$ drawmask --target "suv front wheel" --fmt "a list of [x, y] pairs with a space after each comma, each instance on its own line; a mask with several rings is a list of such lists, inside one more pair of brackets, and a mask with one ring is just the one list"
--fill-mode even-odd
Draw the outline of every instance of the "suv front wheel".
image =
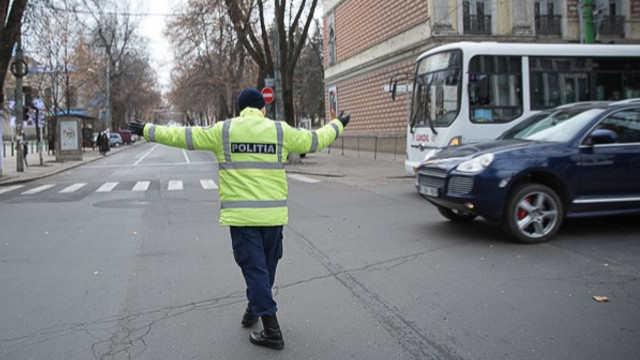
[[502, 226], [505, 232], [514, 237], [521, 242], [533, 244], [547, 241], [555, 235], [559, 229], [562, 223], [564, 215], [563, 205], [559, 197], [555, 191], [548, 187], [540, 184], [530, 183], [520, 185], [513, 190], [508, 198]]

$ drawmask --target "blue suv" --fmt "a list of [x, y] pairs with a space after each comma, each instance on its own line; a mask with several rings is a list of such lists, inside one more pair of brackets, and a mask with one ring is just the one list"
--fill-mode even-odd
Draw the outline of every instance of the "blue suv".
[[556, 234], [565, 218], [640, 213], [640, 98], [610, 103], [579, 103], [567, 105], [534, 115], [507, 131], [494, 141], [446, 148], [428, 158], [418, 168], [415, 187], [425, 199], [434, 204], [443, 216], [454, 222], [468, 222], [479, 216], [500, 224], [505, 232], [521, 242], [536, 243], [547, 241]]

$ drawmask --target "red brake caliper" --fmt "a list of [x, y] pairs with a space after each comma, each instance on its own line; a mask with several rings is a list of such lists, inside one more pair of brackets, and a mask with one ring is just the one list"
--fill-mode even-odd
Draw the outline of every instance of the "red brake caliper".
[[[518, 220], [521, 220], [525, 218], [528, 214], [528, 212], [524, 209], [521, 207], [518, 208], [518, 212], [517, 214]], [[533, 200], [532, 197], [529, 197], [524, 200], [528, 203], [531, 204]]]

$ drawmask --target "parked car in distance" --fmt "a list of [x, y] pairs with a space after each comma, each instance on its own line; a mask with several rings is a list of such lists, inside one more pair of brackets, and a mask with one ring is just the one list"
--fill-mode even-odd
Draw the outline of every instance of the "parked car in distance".
[[112, 147], [116, 147], [116, 148], [122, 145], [123, 145], [123, 140], [119, 133], [109, 133], [109, 139], [111, 148]]
[[579, 103], [561, 106], [550, 111], [534, 115], [507, 131], [494, 141], [445, 148], [428, 158], [418, 168], [416, 179], [417, 190], [425, 199], [434, 204], [443, 216], [454, 222], [468, 222], [480, 216], [490, 221], [499, 223], [507, 234], [522, 242], [537, 243], [549, 240], [559, 231], [564, 218], [640, 213], [640, 98], [610, 103]]
[[119, 130], [118, 132], [120, 135], [122, 139], [124, 144], [131, 144], [135, 142], [135, 140], [132, 134], [129, 130]]

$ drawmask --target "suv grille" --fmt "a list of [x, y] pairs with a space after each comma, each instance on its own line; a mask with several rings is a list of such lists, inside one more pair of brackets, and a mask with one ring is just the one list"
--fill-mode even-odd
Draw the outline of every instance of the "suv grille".
[[473, 177], [456, 176], [452, 176], [449, 181], [448, 190], [451, 193], [463, 194], [467, 194], [471, 192], [473, 187]]
[[421, 169], [418, 173], [418, 184], [421, 185], [433, 187], [440, 189], [444, 188], [445, 183], [446, 179], [446, 171], [441, 169], [431, 168], [427, 168], [425, 169]]

